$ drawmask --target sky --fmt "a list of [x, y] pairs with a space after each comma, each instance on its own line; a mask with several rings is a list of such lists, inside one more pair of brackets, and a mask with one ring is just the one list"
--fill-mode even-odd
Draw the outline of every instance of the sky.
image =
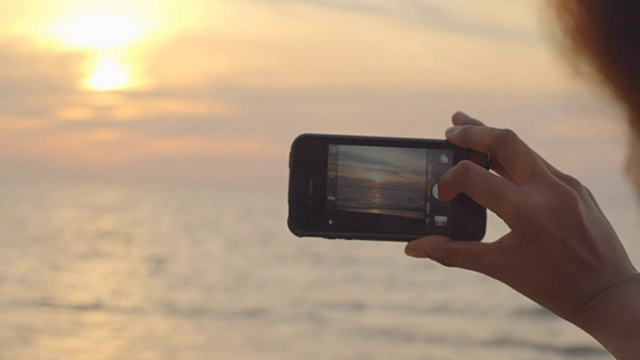
[[418, 184], [424, 188], [426, 175], [427, 153], [426, 149], [416, 149], [386, 148], [366, 146], [340, 146], [338, 176], [339, 174], [339, 180], [348, 179], [359, 181], [361, 185], [374, 183], [385, 184], [389, 182], [402, 182]]
[[0, 8], [0, 180], [67, 178], [131, 179], [165, 181], [203, 181], [218, 185], [286, 189], [287, 157], [291, 141], [302, 132], [442, 138], [452, 113], [462, 109], [494, 126], [513, 128], [550, 160], [598, 185], [606, 180], [595, 177], [603, 171], [592, 166], [595, 158], [604, 158], [610, 171], [621, 175], [625, 142], [619, 114], [606, 98], [575, 77], [550, 40], [553, 36], [543, 0], [249, 0], [81, 0], [6, 0]]

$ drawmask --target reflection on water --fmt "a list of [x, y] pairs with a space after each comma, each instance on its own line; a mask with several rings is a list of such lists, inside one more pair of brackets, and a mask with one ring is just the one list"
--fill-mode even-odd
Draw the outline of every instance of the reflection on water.
[[401, 185], [396, 187], [390, 186], [386, 188], [374, 186], [368, 187], [353, 187], [349, 186], [339, 189], [337, 200], [337, 208], [360, 209], [387, 209], [410, 210], [424, 212], [426, 200], [424, 193], [424, 189], [420, 192], [404, 189]]
[[5, 359], [365, 359], [541, 359], [610, 359], [595, 343], [573, 327], [554, 318], [497, 283], [475, 274], [442, 268], [431, 263], [404, 258], [401, 244], [296, 239], [286, 232], [284, 194], [227, 193], [206, 188], [97, 185], [59, 185], [4, 186], [0, 192], [0, 358]]

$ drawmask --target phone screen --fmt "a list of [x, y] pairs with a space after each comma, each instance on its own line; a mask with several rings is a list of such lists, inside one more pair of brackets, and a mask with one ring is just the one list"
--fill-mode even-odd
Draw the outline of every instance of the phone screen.
[[358, 231], [358, 224], [365, 224], [367, 230], [375, 229], [380, 232], [402, 229], [408, 233], [438, 233], [437, 229], [445, 230], [449, 225], [451, 204], [438, 201], [438, 182], [442, 175], [452, 166], [454, 153], [449, 149], [436, 149], [328, 144], [327, 159], [326, 211], [329, 228], [335, 228], [344, 231]]

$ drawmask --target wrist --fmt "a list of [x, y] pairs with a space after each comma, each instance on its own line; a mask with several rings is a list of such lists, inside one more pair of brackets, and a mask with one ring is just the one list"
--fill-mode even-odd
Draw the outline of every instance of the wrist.
[[574, 319], [568, 319], [573, 323], [595, 338], [618, 359], [628, 359], [635, 358], [640, 352], [640, 275], [636, 272], [619, 282], [603, 290], [591, 299], [576, 315]]

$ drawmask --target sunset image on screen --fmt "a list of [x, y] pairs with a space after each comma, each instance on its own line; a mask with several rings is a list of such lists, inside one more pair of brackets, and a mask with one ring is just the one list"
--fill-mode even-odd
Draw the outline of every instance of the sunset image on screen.
[[425, 188], [427, 172], [427, 149], [398, 148], [363, 146], [339, 146], [339, 154], [336, 205], [336, 209], [349, 211], [400, 216], [421, 219], [425, 217], [426, 192]]

